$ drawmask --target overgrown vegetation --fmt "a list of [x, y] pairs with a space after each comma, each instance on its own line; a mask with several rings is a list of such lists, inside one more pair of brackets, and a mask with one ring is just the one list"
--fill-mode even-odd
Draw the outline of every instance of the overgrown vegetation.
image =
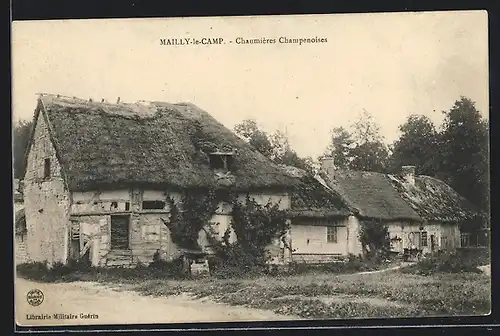
[[300, 262], [292, 262], [288, 267], [287, 271], [283, 272], [288, 275], [310, 274], [314, 273], [315, 274], [327, 273], [332, 274], [346, 274], [360, 272], [372, 271], [384, 269], [400, 265], [400, 261], [395, 258], [387, 257], [387, 259], [381, 258], [373, 258], [369, 259], [361, 256], [350, 254], [346, 260], [334, 262], [315, 264]]
[[482, 273], [477, 267], [487, 263], [484, 257], [467, 256], [462, 252], [455, 251], [451, 252], [441, 252], [427, 255], [415, 264], [404, 269], [403, 272], [421, 275], [431, 275], [437, 273]]
[[68, 264], [55, 263], [50, 266], [45, 262], [31, 262], [17, 265], [16, 270], [18, 275], [24, 278], [37, 281], [50, 283], [55, 282], [89, 281], [106, 282], [117, 282], [115, 283], [129, 282], [134, 283], [146, 279], [187, 279], [189, 276], [181, 272], [183, 262], [179, 259], [172, 261], [156, 261], [147, 266], [139, 263], [136, 267], [130, 268], [114, 267], [92, 267], [90, 264], [82, 262], [72, 262]]
[[361, 220], [360, 223], [360, 230], [359, 237], [363, 250], [366, 259], [371, 260], [377, 260], [379, 261], [385, 259], [389, 256], [390, 250], [390, 241], [388, 229], [386, 225], [379, 221]]
[[[224, 277], [244, 274], [248, 275], [257, 273], [262, 273], [266, 268], [266, 263], [271, 256], [267, 248], [272, 244], [276, 244], [277, 240], [281, 240], [286, 245], [284, 238], [289, 228], [285, 211], [281, 210], [278, 203], [269, 202], [265, 205], [258, 204], [254, 199], [247, 195], [242, 203], [235, 197], [231, 200], [232, 208], [232, 216], [229, 229], [228, 227], [221, 239], [216, 239], [217, 235], [212, 232], [208, 235], [215, 253], [215, 259], [213, 264], [215, 268], [215, 275]], [[231, 240], [232, 233], [234, 233], [235, 239]]]
[[490, 278], [480, 274], [442, 274], [426, 277], [394, 271], [385, 273], [361, 275], [356, 274], [348, 275], [314, 274], [280, 277], [263, 276], [252, 279], [209, 279], [189, 281], [145, 281], [134, 289], [148, 295], [160, 296], [173, 295], [189, 292], [198, 298], [209, 297], [215, 301], [263, 309], [268, 309], [280, 314], [286, 314], [309, 318], [339, 318], [410, 317], [440, 315], [485, 314], [490, 311], [491, 303]]
[[215, 190], [207, 190], [206, 192], [198, 191], [188, 191], [183, 194], [180, 202], [176, 202], [171, 196], [166, 196], [170, 206], [170, 213], [169, 220], [163, 223], [169, 228], [172, 241], [180, 247], [188, 249], [199, 249], [197, 241], [199, 236], [199, 232], [205, 227], [215, 212], [219, 202]]

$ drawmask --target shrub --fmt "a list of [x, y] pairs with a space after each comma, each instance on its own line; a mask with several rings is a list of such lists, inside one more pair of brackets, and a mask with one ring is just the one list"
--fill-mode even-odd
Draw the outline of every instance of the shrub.
[[19, 274], [29, 279], [47, 282], [54, 282], [74, 274], [77, 272], [84, 272], [91, 269], [91, 265], [85, 262], [73, 261], [67, 264], [57, 262], [50, 265], [46, 262], [30, 262], [17, 265], [16, 269]]
[[471, 260], [463, 257], [460, 253], [455, 251], [451, 252], [443, 252], [426, 255], [426, 256], [415, 264], [407, 268], [403, 269], [403, 271], [421, 275], [430, 275], [436, 273], [457, 273], [468, 272], [479, 273], [481, 272]]
[[[208, 232], [208, 237], [215, 253], [211, 261], [211, 265], [213, 270], [212, 274], [216, 276], [225, 278], [232, 277], [250, 276], [265, 273], [268, 268], [266, 263], [270, 260], [270, 255], [267, 249], [269, 245], [273, 244], [277, 239], [283, 239], [289, 227], [286, 218], [285, 212], [279, 209], [279, 205], [269, 202], [263, 206], [258, 203], [247, 195], [244, 202], [240, 202], [235, 198], [231, 200], [232, 204], [232, 213], [231, 226], [224, 233], [222, 240], [218, 240], [213, 232]], [[236, 242], [230, 242], [230, 237], [232, 230], [236, 236]]]
[[178, 258], [171, 261], [162, 260], [158, 258], [154, 258], [153, 262], [149, 264], [148, 268], [151, 272], [153, 274], [157, 276], [170, 277], [184, 277], [183, 270], [183, 263], [182, 258]]

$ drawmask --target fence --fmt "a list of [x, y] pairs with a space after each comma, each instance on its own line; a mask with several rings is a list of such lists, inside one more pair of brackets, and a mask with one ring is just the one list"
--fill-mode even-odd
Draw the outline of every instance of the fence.
[[485, 230], [480, 231], [472, 233], [470, 232], [464, 232], [460, 234], [460, 246], [463, 247], [487, 247], [490, 245], [489, 242], [489, 231]]

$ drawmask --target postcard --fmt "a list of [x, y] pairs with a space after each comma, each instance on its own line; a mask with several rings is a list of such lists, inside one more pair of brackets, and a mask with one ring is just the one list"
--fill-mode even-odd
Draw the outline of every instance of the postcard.
[[15, 315], [18, 326], [58, 326], [156, 324], [216, 322], [285, 321], [488, 315], [491, 309], [489, 162], [489, 94], [488, 17], [486, 11], [424, 12], [127, 19], [101, 19], [13, 21], [12, 27], [13, 205], [14, 209]]

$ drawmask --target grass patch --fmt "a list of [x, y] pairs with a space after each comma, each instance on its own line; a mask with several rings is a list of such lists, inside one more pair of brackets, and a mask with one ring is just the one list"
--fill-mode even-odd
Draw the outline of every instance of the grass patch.
[[[292, 275], [281, 274], [229, 279], [210, 277], [197, 279], [187, 278], [180, 279], [169, 273], [169, 267], [161, 268], [140, 267], [133, 269], [98, 269], [72, 266], [68, 267], [58, 266], [49, 270], [43, 265], [32, 263], [17, 266], [20, 275], [35, 280], [50, 282], [75, 281], [96, 281], [111, 284], [128, 284], [127, 288], [145, 295], [158, 296], [166, 296], [189, 293], [198, 298], [208, 297], [212, 300], [229, 304], [271, 310], [279, 314], [286, 314], [309, 318], [371, 318], [463, 315], [480, 315], [489, 314], [491, 307], [491, 278], [483, 274], [469, 272], [449, 273], [437, 272], [427, 275], [413, 274], [403, 270], [399, 270], [368, 274], [336, 274], [330, 270], [321, 269]], [[375, 304], [367, 299], [379, 302]], [[324, 300], [330, 298], [335, 300]]]
[[[208, 297], [215, 301], [231, 304], [271, 310], [279, 314], [287, 314], [310, 318], [366, 318], [455, 315], [474, 314], [480, 315], [489, 313], [491, 291], [490, 278], [480, 274], [451, 274], [427, 277], [394, 271], [381, 274], [353, 275], [302, 275], [283, 277], [274, 277], [266, 276], [254, 279], [224, 280], [210, 278], [206, 279], [178, 281], [172, 280], [157, 280], [144, 282], [132, 288], [147, 295], [172, 295], [188, 292], [199, 298]], [[319, 297], [338, 297], [341, 293], [356, 297], [369, 297], [399, 303], [385, 306], [371, 304], [348, 299], [325, 303]]]
[[136, 283], [151, 279], [181, 279], [186, 278], [178, 272], [178, 265], [163, 263], [161, 265], [153, 264], [150, 268], [140, 264], [136, 267], [132, 268], [124, 268], [118, 267], [114, 268], [96, 267], [91, 267], [90, 265], [82, 263], [74, 263], [68, 264], [56, 263], [50, 266], [46, 263], [40, 262], [32, 262], [17, 265], [16, 270], [18, 275], [27, 279], [41, 282], [52, 283], [83, 281], [89, 281], [113, 283]]
[[454, 251], [452, 252], [441, 252], [428, 255], [424, 258], [413, 265], [404, 269], [404, 272], [409, 273], [423, 275], [429, 275], [437, 273], [482, 273], [477, 267], [485, 263], [484, 256], [480, 257], [473, 254], [467, 254], [464, 252]]

